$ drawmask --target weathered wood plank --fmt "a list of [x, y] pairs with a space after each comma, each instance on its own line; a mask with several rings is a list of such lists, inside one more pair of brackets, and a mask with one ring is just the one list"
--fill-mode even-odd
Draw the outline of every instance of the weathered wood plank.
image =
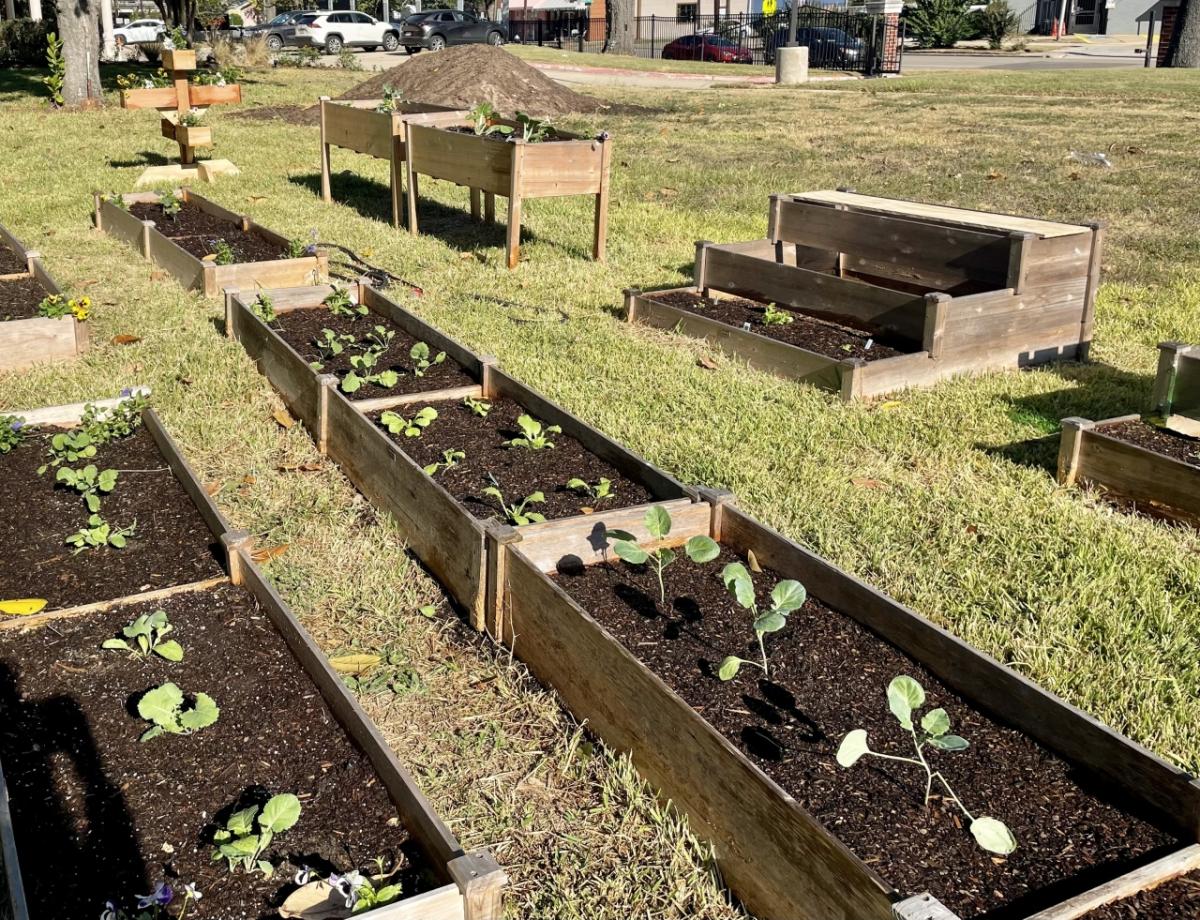
[[[167, 463], [195, 506], [211, 532], [217, 540], [230, 531], [228, 523], [186, 460], [154, 410], [144, 409], [142, 415], [143, 424], [152, 437]], [[227, 568], [230, 562], [226, 559]]]
[[68, 359], [76, 356], [76, 321], [70, 317], [54, 319], [36, 317], [22, 320], [11, 320], [0, 322], [0, 371], [22, 370], [40, 364]]
[[482, 373], [482, 367], [480, 355], [404, 308], [384, 293], [369, 285], [363, 285], [363, 295], [360, 301], [373, 311], [390, 320], [415, 339], [426, 342], [434, 352], [444, 351], [449, 359], [454, 360], [473, 376], [480, 380]]
[[1100, 485], [1130, 499], [1161, 505], [1200, 519], [1200, 468], [1107, 435], [1103, 428], [1115, 420], [1107, 420], [1081, 432], [1076, 471], [1076, 479]]
[[104, 601], [44, 612], [36, 615], [0, 620], [0, 631], [23, 632], [41, 627], [50, 623], [103, 611], [118, 607], [164, 600], [179, 594], [203, 591], [231, 581], [226, 575], [194, 582], [153, 590]]
[[137, 396], [148, 396], [151, 391], [146, 387], [136, 387], [131, 389], [130, 395], [92, 401], [26, 410], [13, 410], [4, 412], [20, 419], [31, 427], [70, 427], [79, 424], [88, 405], [101, 409], [108, 409]]
[[511, 195], [512, 165], [516, 145], [491, 138], [444, 130], [440, 128], [408, 122], [406, 146], [408, 161], [414, 172], [507, 197]]

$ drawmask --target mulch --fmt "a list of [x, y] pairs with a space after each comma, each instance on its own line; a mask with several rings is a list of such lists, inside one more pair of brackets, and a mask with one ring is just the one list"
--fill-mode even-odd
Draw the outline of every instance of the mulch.
[[276, 260], [289, 257], [287, 252], [261, 236], [243, 231], [240, 227], [218, 217], [190, 203], [185, 203], [173, 218], [165, 215], [160, 205], [153, 203], [135, 203], [130, 206], [130, 213], [139, 219], [153, 221], [158, 231], [197, 258], [202, 259], [216, 252], [215, 242], [222, 240], [229, 245], [234, 254], [236, 263]]
[[1140, 420], [1131, 420], [1097, 427], [1097, 431], [1122, 441], [1142, 447], [1149, 450], [1194, 466], [1200, 466], [1200, 440], [1157, 427]]

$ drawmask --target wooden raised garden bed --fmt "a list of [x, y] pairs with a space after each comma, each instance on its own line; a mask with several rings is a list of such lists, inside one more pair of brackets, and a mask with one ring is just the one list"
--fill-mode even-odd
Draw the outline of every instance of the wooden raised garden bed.
[[[204, 897], [200, 911], [253, 920], [274, 913], [305, 863], [320, 878], [335, 870], [373, 872], [375, 856], [394, 866], [403, 893], [374, 915], [390, 920], [499, 920], [505, 876], [486, 852], [465, 854], [317, 647], [256, 565], [247, 534], [231, 531], [152, 411], [144, 410], [133, 434], [102, 444], [92, 463], [121, 466], [115, 489], [103, 496], [103, 514], [121, 525], [140, 499], [153, 503], [153, 521], [142, 517], [126, 548], [97, 547], [80, 554], [95, 577], [89, 582], [62, 578], [70, 571], [54, 559], [25, 560], [31, 573], [6, 568], [0, 580], [0, 599], [33, 596], [36, 587], [51, 601], [44, 610], [25, 617], [0, 617], [0, 748], [5, 776], [0, 788], [0, 915], [20, 920], [94, 920], [110, 900], [133, 915], [133, 900], [163, 881], [174, 887], [178, 911], [185, 883], [195, 884]], [[85, 505], [80, 496], [32, 473], [54, 429], [80, 425], [82, 405], [24, 413], [26, 440], [0, 456], [3, 489], [24, 491], [22, 531], [39, 538], [38, 525], [66, 515], [65, 505]], [[210, 860], [212, 833], [233, 811], [284, 792], [298, 796], [302, 813], [262, 854], [277, 871], [268, 877]], [[187, 693], [210, 692], [220, 717], [183, 738], [168, 732], [144, 743], [138, 739], [151, 724], [137, 706], [148, 690], [174, 682]], [[101, 648], [137, 617], [164, 611], [184, 654], [132, 660], [126, 651]]]
[[[626, 302], [629, 320], [703, 338], [759, 368], [838, 392], [844, 399], [865, 398], [912, 386], [929, 385], [951, 376], [1087, 356], [1091, 337], [1103, 231], [1101, 225], [1080, 226], [838, 192], [772, 196], [768, 239], [724, 245], [698, 242], [694, 287], [652, 292], [629, 291]], [[768, 322], [767, 304], [775, 305], [787, 322]]]
[[[411, 233], [418, 233], [418, 174], [450, 181], [470, 188], [472, 217], [480, 218], [480, 193], [484, 196], [484, 219], [494, 220], [494, 195], [509, 198], [506, 249], [508, 268], [515, 268], [520, 258], [520, 233], [523, 203], [527, 199], [582, 195], [595, 195], [593, 258], [601, 262], [605, 257], [611, 152], [611, 142], [607, 134], [587, 139], [557, 131], [549, 141], [527, 144], [523, 139], [505, 140], [497, 136], [476, 136], [469, 127], [451, 128], [427, 125], [410, 121], [406, 123], [408, 202], [408, 226]], [[504, 124], [518, 129], [516, 122], [502, 120]]]
[[[673, 511], [669, 538], [642, 548], [675, 547], [678, 558], [664, 571], [665, 603], [650, 565], [632, 566], [616, 558], [612, 541], [585, 521], [566, 522], [551, 531], [524, 530], [507, 548], [496, 590], [503, 599], [491, 628], [579, 718], [616, 750], [629, 752], [642, 775], [690, 816], [695, 831], [712, 842], [725, 880], [751, 912], [767, 920], [943, 920], [999, 916], [1029, 920], [1071, 920], [1102, 904], [1176, 874], [1196, 858], [1200, 819], [1200, 784], [911, 611], [750, 518], [717, 493], [705, 493], [706, 502]], [[916, 678], [928, 694], [919, 716], [940, 707], [971, 747], [954, 753], [926, 752], [976, 816], [989, 815], [1009, 824], [1018, 844], [1011, 856], [995, 856], [975, 844], [963, 815], [943, 793], [924, 805], [925, 772], [918, 765], [868, 758], [846, 769], [834, 761], [842, 738], [855, 729], [867, 728], [872, 751], [913, 757], [913, 738], [888, 711], [885, 689], [901, 674]], [[797, 579], [809, 597], [780, 631], [764, 635], [771, 679], [760, 671], [751, 610], [741, 608], [722, 583], [723, 565], [736, 560], [761, 573], [751, 576], [763, 611], [780, 579]], [[700, 565], [681, 550], [689, 538], [708, 536], [720, 544], [722, 556]], [[716, 676], [725, 655], [743, 655], [748, 661], [728, 683]]]
[[[354, 299], [372, 311], [358, 322], [370, 329], [386, 317], [405, 337], [401, 355], [410, 340], [424, 342], [448, 355], [440, 367], [449, 379], [400, 377], [394, 394], [362, 399], [342, 392], [344, 377], [311, 369], [308, 358], [286, 341], [289, 316], [320, 308], [328, 288], [269, 292], [278, 320], [267, 325], [254, 313], [254, 295], [227, 297], [227, 330], [241, 341], [292, 411], [305, 422], [321, 451], [337, 461], [360, 491], [397, 521], [410, 548], [442, 582], [478, 629], [484, 625], [485, 609], [497, 601], [488, 586], [496, 581], [490, 568], [500, 557], [500, 545], [517, 537], [495, 499], [482, 493], [493, 473], [509, 505], [540, 489], [545, 501], [531, 503], [526, 510], [546, 515], [546, 522], [522, 525], [519, 530], [554, 530], [565, 521], [584, 517], [594, 526], [622, 527], [641, 517], [646, 502], [671, 500], [671, 507], [690, 505], [692, 494], [677, 481], [500, 370], [491, 358], [478, 356], [409, 313], [367, 284], [354, 289]], [[563, 430], [550, 436], [556, 447], [537, 451], [504, 447], [504, 439], [520, 436], [515, 419], [524, 413]], [[410, 417], [427, 406], [439, 415], [417, 438], [390, 434], [381, 427], [382, 414], [391, 411]], [[594, 501], [565, 487], [576, 476], [595, 488], [603, 477], [611, 481], [613, 497]], [[467, 455], [454, 467], [427, 474], [424, 467], [445, 459], [444, 451], [463, 450]], [[493, 406], [488, 418], [479, 418], [463, 403], [466, 398], [488, 401]], [[306, 319], [307, 328], [316, 329], [323, 322]]]
[[84, 352], [88, 345], [88, 326], [73, 316], [50, 318], [40, 315], [39, 306], [44, 298], [53, 295], [62, 296], [62, 291], [46, 271], [38, 253], [29, 251], [0, 224], [0, 371], [21, 369], [37, 364], [71, 358]]
[[1200, 523], [1200, 347], [1171, 342], [1160, 344], [1160, 360], [1149, 419], [1137, 414], [1097, 421], [1074, 417], [1064, 419], [1058, 464], [1058, 481], [1067, 486], [1083, 482], [1101, 487], [1117, 499], [1135, 503], [1156, 514], [1195, 524]]
[[425, 124], [462, 124], [467, 112], [434, 105], [399, 101], [395, 103], [396, 111], [378, 111], [383, 100], [352, 101], [344, 100], [334, 101], [327, 97], [321, 97], [320, 104], [322, 199], [327, 203], [332, 202], [331, 179], [331, 147], [339, 147], [387, 161], [390, 167], [390, 182], [392, 201], [393, 226], [400, 227], [403, 221], [404, 201], [405, 123], [409, 121]]
[[[143, 256], [174, 276], [183, 286], [203, 292], [207, 296], [218, 296], [225, 288], [280, 287], [321, 283], [329, 277], [326, 253], [289, 257], [292, 244], [287, 238], [186, 189], [174, 193], [183, 206], [173, 219], [161, 207], [162, 196], [155, 192], [131, 193], [120, 196], [123, 207], [103, 195], [95, 198], [95, 221], [98, 228], [134, 246]], [[220, 242], [229, 247], [234, 263], [216, 264], [221, 251]]]

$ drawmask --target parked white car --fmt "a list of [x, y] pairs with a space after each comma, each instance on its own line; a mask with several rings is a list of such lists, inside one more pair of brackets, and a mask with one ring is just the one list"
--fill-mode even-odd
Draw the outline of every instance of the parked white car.
[[378, 20], [367, 14], [353, 11], [336, 11], [332, 12], [314, 12], [299, 18], [295, 30], [296, 43], [322, 48], [329, 54], [339, 54], [344, 48], [359, 47], [371, 52], [381, 46], [388, 52], [396, 51], [399, 46], [399, 32], [396, 25]]
[[168, 31], [163, 21], [155, 19], [139, 19], [131, 22], [127, 25], [113, 30], [114, 40], [118, 48], [128, 45], [157, 42]]

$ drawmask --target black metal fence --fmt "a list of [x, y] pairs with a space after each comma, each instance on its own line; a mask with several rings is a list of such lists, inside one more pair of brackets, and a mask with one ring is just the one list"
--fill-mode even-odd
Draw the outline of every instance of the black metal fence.
[[[783, 10], [770, 16], [749, 14], [638, 17], [634, 21], [633, 51], [638, 57], [743, 64], [774, 64], [776, 50], [788, 42], [789, 14]], [[860, 72], [866, 74], [899, 73], [903, 50], [902, 25], [893, 17], [805, 5], [797, 8], [797, 43], [809, 47], [809, 66], [814, 69]], [[515, 3], [510, 7], [510, 41], [587, 52], [608, 52], [609, 26], [605, 19], [567, 12], [551, 14], [546, 18], [522, 19]]]

